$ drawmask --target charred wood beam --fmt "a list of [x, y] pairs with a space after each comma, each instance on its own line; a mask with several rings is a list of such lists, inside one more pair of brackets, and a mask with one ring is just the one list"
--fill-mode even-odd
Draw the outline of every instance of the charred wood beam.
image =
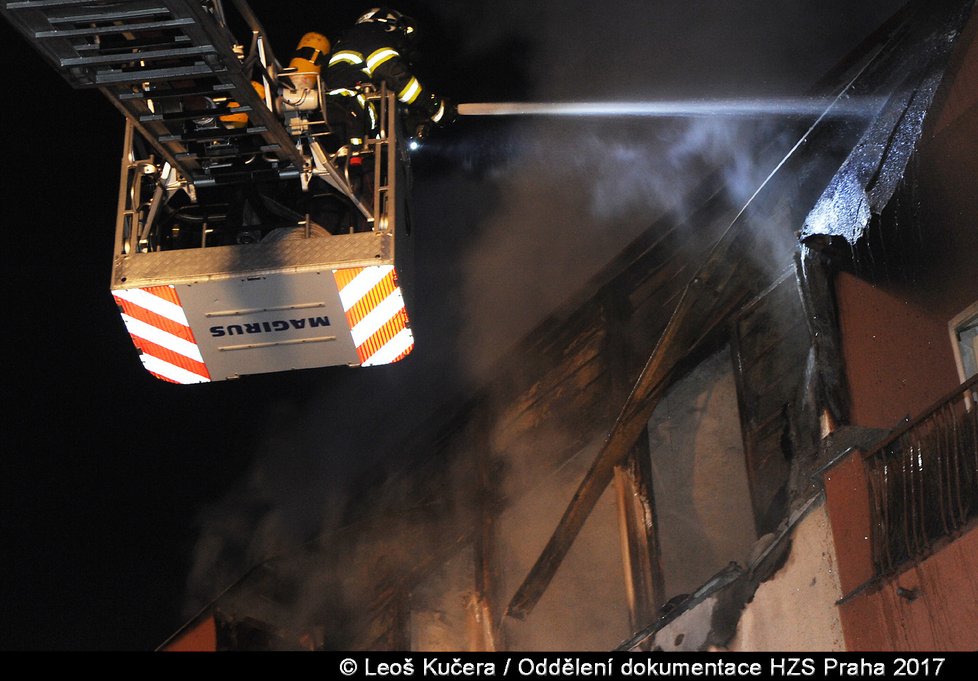
[[[654, 619], [664, 597], [661, 562], [655, 514], [648, 437], [639, 437], [626, 462], [615, 468], [614, 476], [620, 538], [626, 592], [632, 629], [636, 630]], [[629, 388], [628, 367], [633, 351], [625, 330], [633, 312], [625, 292], [612, 284], [603, 288], [599, 296], [607, 329], [604, 350], [611, 379], [611, 404], [624, 398]]]
[[467, 606], [467, 629], [468, 651], [473, 652], [494, 652], [500, 649], [497, 637], [498, 633], [493, 610], [489, 601], [474, 593]]
[[654, 500], [651, 492], [652, 486], [648, 438], [640, 437], [625, 464], [615, 468], [615, 485], [627, 598], [632, 629], [636, 630], [652, 621], [664, 602], [664, 585]]
[[496, 549], [496, 526], [499, 509], [497, 482], [501, 477], [493, 472], [494, 462], [491, 455], [488, 418], [483, 417], [479, 425], [479, 436], [482, 446], [477, 448], [475, 465], [478, 490], [478, 527], [474, 537], [474, 594], [469, 610], [473, 625], [469, 638], [471, 651], [496, 651], [499, 646], [498, 618], [495, 598], [498, 582], [498, 565]]

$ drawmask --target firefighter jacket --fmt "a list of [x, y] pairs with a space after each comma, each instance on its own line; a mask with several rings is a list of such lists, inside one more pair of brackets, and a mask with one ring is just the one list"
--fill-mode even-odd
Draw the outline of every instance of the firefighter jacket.
[[325, 79], [329, 94], [336, 95], [348, 94], [354, 96], [357, 86], [363, 83], [384, 84], [396, 93], [398, 100], [407, 106], [412, 112], [420, 114], [437, 124], [445, 115], [445, 102], [427, 88], [412, 74], [406, 57], [407, 47], [403, 34], [398, 31], [388, 31], [382, 23], [366, 23], [356, 25], [339, 39], [330, 58]]

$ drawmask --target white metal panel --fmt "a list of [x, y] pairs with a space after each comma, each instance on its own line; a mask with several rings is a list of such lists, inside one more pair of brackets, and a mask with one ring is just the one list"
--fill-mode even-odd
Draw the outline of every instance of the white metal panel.
[[335, 365], [356, 365], [360, 363], [339, 296], [332, 270], [324, 268], [318, 271], [274, 273], [177, 285], [177, 290], [204, 360], [214, 380], [253, 374]]

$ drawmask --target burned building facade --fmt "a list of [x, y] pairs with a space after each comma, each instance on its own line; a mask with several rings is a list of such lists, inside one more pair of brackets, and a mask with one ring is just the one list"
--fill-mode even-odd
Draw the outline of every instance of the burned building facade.
[[[818, 119], [798, 121], [758, 152], [772, 170], [745, 204], [731, 205], [718, 175], [706, 178], [686, 204], [699, 206], [685, 215], [666, 215], [622, 251], [577, 299], [550, 318], [513, 351], [480, 393], [422, 426], [400, 448], [412, 467], [363, 491], [374, 503], [352, 511], [343, 529], [290, 556], [259, 564], [166, 642], [166, 649], [263, 648], [470, 650], [620, 649], [625, 650], [945, 650], [978, 648], [978, 381], [975, 360], [978, 305], [978, 29], [971, 2], [912, 2], [818, 85], [829, 104]], [[875, 103], [867, 117], [835, 116], [832, 104], [862, 99]]]

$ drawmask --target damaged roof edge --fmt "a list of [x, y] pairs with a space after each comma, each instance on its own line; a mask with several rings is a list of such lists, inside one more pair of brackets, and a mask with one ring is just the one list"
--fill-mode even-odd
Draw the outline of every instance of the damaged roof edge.
[[871, 121], [862, 137], [832, 179], [806, 218], [800, 237], [802, 241], [818, 235], [843, 237], [853, 245], [864, 234], [872, 215], [880, 213], [890, 200], [904, 175], [909, 161], [923, 132], [924, 121], [942, 81], [952, 51], [973, 8], [973, 0], [944, 1], [942, 9], [930, 15], [920, 13], [933, 11], [924, 3], [907, 21], [921, 21], [895, 48], [906, 50], [901, 62], [906, 74], [894, 87], [886, 103]]

